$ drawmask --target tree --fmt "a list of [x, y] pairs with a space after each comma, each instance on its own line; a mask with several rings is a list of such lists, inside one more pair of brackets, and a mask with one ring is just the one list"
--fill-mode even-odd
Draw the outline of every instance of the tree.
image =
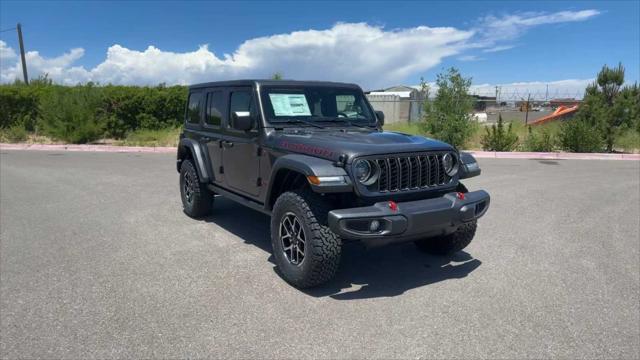
[[282, 80], [283, 78], [283, 74], [280, 72], [274, 72], [276, 73], [272, 74], [271, 79], [274, 80]]
[[423, 126], [425, 131], [434, 137], [449, 143], [457, 147], [461, 147], [471, 135], [473, 130], [471, 122], [471, 114], [473, 107], [473, 99], [468, 95], [468, 91], [471, 84], [471, 78], [464, 78], [457, 69], [452, 67], [445, 72], [437, 75], [436, 84], [438, 88], [436, 94], [435, 99], [431, 102], [426, 99], [424, 107], [424, 119]]
[[595, 82], [587, 87], [583, 102], [574, 119], [564, 124], [562, 128], [561, 137], [562, 144], [565, 149], [573, 151], [583, 151], [587, 150], [598, 151], [603, 144], [607, 152], [612, 152], [615, 140], [624, 129], [636, 127], [640, 130], [638, 122], [640, 102], [637, 84], [623, 88], [625, 68], [620, 64], [615, 68], [610, 68], [605, 64], [598, 74]]
[[481, 139], [481, 143], [483, 150], [492, 151], [514, 151], [518, 142], [518, 136], [512, 131], [512, 123], [509, 123], [506, 132], [505, 130], [501, 114], [499, 114], [497, 125], [495, 124], [491, 125], [491, 130], [487, 127], [485, 128], [486, 132]]

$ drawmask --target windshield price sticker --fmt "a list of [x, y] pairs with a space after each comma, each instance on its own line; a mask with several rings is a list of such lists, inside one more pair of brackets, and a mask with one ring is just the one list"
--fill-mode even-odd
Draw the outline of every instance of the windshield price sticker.
[[275, 116], [311, 116], [311, 112], [304, 94], [283, 94], [279, 93], [277, 94], [269, 94], [270, 100], [272, 104]]

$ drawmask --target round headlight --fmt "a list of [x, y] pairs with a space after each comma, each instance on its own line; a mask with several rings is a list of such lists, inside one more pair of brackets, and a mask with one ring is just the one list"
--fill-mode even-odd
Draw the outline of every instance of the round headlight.
[[369, 161], [360, 159], [356, 161], [354, 165], [354, 175], [357, 180], [361, 183], [365, 185], [371, 185], [376, 181], [377, 177], [377, 167]]
[[451, 177], [455, 176], [458, 171], [458, 166], [459, 166], [456, 155], [452, 153], [447, 153], [442, 157], [443, 165], [446, 174]]
[[354, 168], [354, 174], [357, 180], [361, 182], [365, 182], [370, 177], [372, 169], [370, 164], [369, 161], [365, 160], [359, 160], [355, 163]]

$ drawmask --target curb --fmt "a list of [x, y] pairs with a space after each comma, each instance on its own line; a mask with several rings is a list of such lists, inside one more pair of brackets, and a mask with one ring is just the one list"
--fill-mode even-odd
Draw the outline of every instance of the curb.
[[101, 145], [84, 145], [46, 144], [10, 144], [0, 143], [0, 150], [25, 150], [48, 151], [63, 151], [86, 152], [91, 152], [132, 153], [175, 153], [178, 149], [174, 147], [147, 147], [125, 146]]
[[[75, 145], [53, 144], [10, 144], [0, 143], [0, 150], [26, 150], [51, 151], [101, 152], [122, 153], [174, 153], [178, 150], [174, 147], [147, 147], [125, 146], [101, 145]], [[555, 152], [501, 152], [479, 151], [465, 151], [477, 158], [529, 159], [546, 159], [569, 160], [640, 160], [640, 154], [620, 154], [598, 153], [577, 153]]]
[[493, 158], [516, 159], [546, 159], [569, 160], [640, 160], [640, 154], [621, 154], [599, 153], [578, 153], [556, 152], [501, 152], [479, 151], [465, 151], [477, 158]]

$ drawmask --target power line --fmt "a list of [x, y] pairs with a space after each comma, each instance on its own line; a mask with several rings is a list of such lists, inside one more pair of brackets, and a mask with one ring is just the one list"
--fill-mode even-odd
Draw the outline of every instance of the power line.
[[7, 28], [9, 29], [0, 30], [0, 33], [10, 31], [14, 31], [18, 28]]

